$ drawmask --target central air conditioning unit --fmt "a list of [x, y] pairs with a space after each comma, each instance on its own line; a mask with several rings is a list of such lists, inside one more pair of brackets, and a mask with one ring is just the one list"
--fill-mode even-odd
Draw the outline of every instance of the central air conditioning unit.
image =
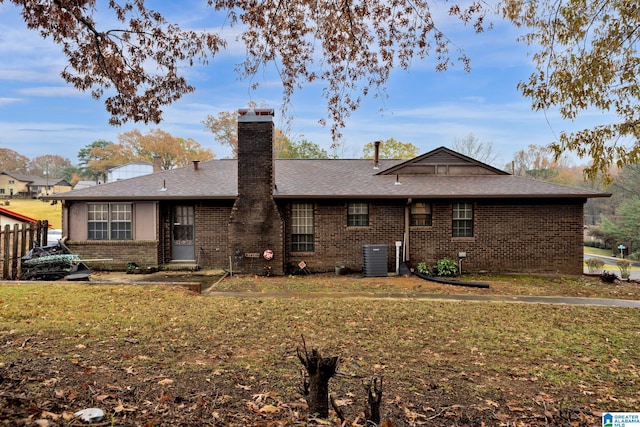
[[387, 261], [387, 245], [378, 245], [370, 244], [368, 245], [363, 245], [363, 272], [365, 277], [386, 277], [388, 272]]

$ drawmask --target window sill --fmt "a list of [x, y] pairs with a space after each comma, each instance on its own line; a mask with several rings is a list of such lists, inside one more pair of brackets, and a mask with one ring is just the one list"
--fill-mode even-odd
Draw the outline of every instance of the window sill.
[[410, 231], [419, 231], [432, 230], [433, 228], [432, 224], [431, 226], [423, 225], [425, 226], [410, 226]]
[[315, 255], [315, 252], [290, 252], [289, 255], [290, 256], [302, 257], [313, 256]]

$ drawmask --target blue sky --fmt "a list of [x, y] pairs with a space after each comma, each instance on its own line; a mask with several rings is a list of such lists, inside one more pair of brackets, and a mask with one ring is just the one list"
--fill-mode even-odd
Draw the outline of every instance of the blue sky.
[[[415, 60], [409, 70], [394, 69], [387, 87], [388, 98], [365, 98], [360, 109], [347, 120], [338, 154], [347, 158], [361, 158], [363, 146], [368, 142], [390, 138], [415, 144], [424, 153], [440, 146], [451, 146], [456, 138], [463, 138], [472, 133], [483, 142], [491, 142], [499, 158], [493, 165], [502, 168], [512, 159], [515, 152], [531, 144], [544, 145], [554, 140], [559, 131], [578, 128], [576, 124], [560, 120], [557, 113], [532, 112], [529, 101], [518, 92], [516, 85], [534, 70], [526, 46], [515, 41], [519, 33], [510, 24], [495, 20], [495, 28], [480, 35], [451, 26], [445, 19], [441, 27], [471, 58], [472, 72], [465, 72], [461, 65], [444, 72], [435, 72], [433, 60]], [[58, 46], [27, 29], [14, 4], [0, 2], [0, 147], [9, 148], [31, 158], [46, 154], [60, 154], [76, 165], [78, 151], [95, 140], [103, 139], [117, 142], [118, 134], [134, 129], [160, 128], [177, 137], [192, 138], [213, 151], [218, 158], [229, 156], [229, 150], [217, 143], [201, 124], [206, 115], [245, 107], [251, 100], [278, 110], [282, 104], [281, 87], [275, 74], [267, 71], [255, 78], [261, 85], [258, 90], [250, 90], [251, 82], [238, 79], [233, 67], [243, 60], [244, 48], [232, 40], [235, 29], [225, 28], [223, 33], [231, 39], [229, 49], [211, 60], [208, 65], [184, 70], [189, 82], [197, 88], [195, 93], [187, 95], [165, 110], [163, 123], [150, 126], [130, 123], [120, 127], [111, 127], [102, 101], [98, 101], [66, 84], [59, 75], [66, 63]], [[319, 85], [306, 87], [295, 94], [289, 108], [293, 120], [288, 126], [289, 136], [294, 140], [307, 139], [327, 149], [332, 144], [329, 126], [322, 126], [317, 122], [326, 116], [326, 104]], [[186, 28], [212, 28], [219, 19], [213, 10], [205, 7], [206, 0], [189, 0], [180, 2], [158, 2], [157, 9]], [[284, 127], [283, 119], [276, 115], [275, 126]]]

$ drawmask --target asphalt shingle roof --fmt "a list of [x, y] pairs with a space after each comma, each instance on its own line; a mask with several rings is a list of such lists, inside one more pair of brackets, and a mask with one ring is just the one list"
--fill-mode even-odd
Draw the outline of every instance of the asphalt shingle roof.
[[[535, 198], [539, 197], [558, 198], [574, 198], [607, 197], [608, 194], [586, 189], [565, 186], [548, 182], [508, 175], [472, 175], [466, 176], [416, 175], [385, 175], [380, 172], [401, 164], [403, 160], [380, 160], [379, 169], [374, 169], [372, 161], [364, 159], [275, 159], [275, 198], [452, 198]], [[52, 199], [83, 200], [152, 200], [175, 199], [234, 199], [237, 194], [237, 161], [232, 159], [201, 161], [196, 171], [192, 165], [184, 167], [53, 195]]]

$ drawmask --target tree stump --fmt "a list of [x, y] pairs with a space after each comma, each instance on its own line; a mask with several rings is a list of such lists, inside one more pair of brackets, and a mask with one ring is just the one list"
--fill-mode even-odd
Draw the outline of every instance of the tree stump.
[[305, 367], [308, 377], [304, 379], [303, 386], [303, 393], [308, 405], [310, 414], [314, 414], [320, 418], [328, 418], [329, 412], [329, 391], [328, 384], [330, 379], [335, 375], [339, 359], [337, 356], [329, 357], [323, 357], [318, 350], [314, 348], [308, 352], [303, 338], [303, 351], [298, 347], [297, 354], [301, 362]]
[[368, 386], [368, 395], [369, 411], [370, 412], [366, 413], [367, 425], [371, 423], [376, 426], [380, 424], [380, 408], [382, 397], [382, 378], [372, 378]]

